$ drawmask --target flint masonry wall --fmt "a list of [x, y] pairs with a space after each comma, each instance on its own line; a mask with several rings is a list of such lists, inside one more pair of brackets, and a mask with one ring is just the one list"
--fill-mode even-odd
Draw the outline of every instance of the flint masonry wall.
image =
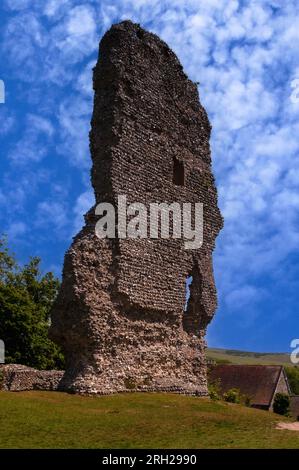
[[[97, 203], [109, 201], [116, 205], [118, 195], [126, 195], [128, 203], [141, 202], [148, 207], [151, 202], [204, 203], [204, 244], [199, 250], [185, 250], [183, 239], [98, 239], [95, 234], [96, 218], [93, 207], [85, 216], [86, 224], [74, 240], [65, 257], [62, 286], [52, 313], [51, 337], [63, 348], [67, 359], [67, 368], [60, 385], [62, 389], [82, 393], [110, 393], [129, 390], [169, 390], [186, 393], [207, 394], [204, 335], [215, 311], [217, 302], [212, 263], [212, 253], [216, 237], [222, 226], [222, 220], [217, 204], [217, 195], [211, 168], [209, 140], [211, 128], [205, 111], [199, 101], [197, 86], [186, 77], [176, 56], [162, 40], [132, 23], [128, 21], [112, 26], [100, 42], [99, 59], [94, 71], [94, 107], [91, 125], [90, 146], [93, 163], [91, 177]], [[188, 307], [184, 313], [186, 277], [193, 276]]]
[[63, 371], [53, 370], [39, 370], [18, 364], [8, 364], [6, 365], [0, 365], [0, 390], [9, 391], [41, 390], [54, 391], [58, 389], [59, 383], [63, 375]]

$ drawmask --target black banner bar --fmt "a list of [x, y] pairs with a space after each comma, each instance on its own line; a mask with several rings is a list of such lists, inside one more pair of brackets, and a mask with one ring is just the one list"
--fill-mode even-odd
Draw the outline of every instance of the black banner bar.
[[190, 468], [197, 468], [202, 465], [213, 464], [230, 465], [230, 468], [239, 468], [247, 464], [265, 464], [271, 462], [285, 465], [294, 461], [299, 462], [299, 449], [289, 450], [236, 450], [230, 449], [216, 450], [184, 450], [134, 449], [130, 450], [126, 449], [122, 450], [105, 449], [95, 450], [12, 450], [0, 450], [0, 454], [1, 470], [6, 463], [9, 469], [13, 463], [23, 465], [29, 464], [31, 468], [42, 468], [42, 465], [62, 465], [60, 464], [82, 466], [83, 470], [100, 468], [104, 469], [110, 466], [135, 469], [147, 467], [149, 468], [167, 466], [182, 466]]

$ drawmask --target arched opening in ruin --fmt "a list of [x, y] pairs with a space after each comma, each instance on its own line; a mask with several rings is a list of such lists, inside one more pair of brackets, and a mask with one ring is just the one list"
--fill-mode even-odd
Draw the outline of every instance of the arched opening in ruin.
[[186, 312], [188, 308], [188, 305], [190, 297], [190, 286], [192, 283], [193, 279], [192, 275], [190, 275], [186, 278], [185, 289], [185, 303], [184, 312]]
[[184, 186], [185, 184], [185, 171], [183, 162], [180, 161], [174, 157], [173, 160], [173, 183], [176, 185], [180, 186]]
[[183, 318], [183, 327], [185, 331], [191, 334], [195, 335], [199, 334], [200, 330], [203, 326], [202, 322], [204, 318], [204, 310], [202, 304], [202, 277], [197, 265], [195, 265], [190, 273], [186, 279], [186, 297]]

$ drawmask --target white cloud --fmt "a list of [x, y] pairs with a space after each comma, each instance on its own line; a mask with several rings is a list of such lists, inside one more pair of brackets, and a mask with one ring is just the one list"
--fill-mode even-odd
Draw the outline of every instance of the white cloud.
[[11, 223], [7, 229], [7, 233], [9, 241], [12, 242], [19, 238], [23, 235], [28, 231], [28, 228], [24, 222], [18, 221], [20, 222], [15, 222]]
[[47, 0], [49, 1], [44, 1], [44, 13], [49, 17], [56, 20], [58, 15], [60, 15], [62, 11], [65, 12], [65, 9], [70, 6], [70, 0]]
[[229, 311], [239, 313], [242, 308], [247, 306], [250, 303], [255, 302], [261, 298], [264, 294], [263, 290], [250, 285], [243, 285], [242, 287], [234, 289], [227, 294], [225, 300], [227, 304]]
[[75, 216], [73, 228], [72, 226], [72, 235], [78, 233], [78, 231], [82, 228], [84, 224], [84, 220], [83, 215], [90, 209], [91, 209], [95, 202], [94, 194], [92, 190], [87, 190], [78, 196], [73, 211]]
[[80, 73], [78, 77], [77, 82], [75, 85], [76, 90], [80, 91], [81, 93], [90, 96], [88, 97], [93, 97], [92, 75], [92, 70], [95, 65], [95, 61], [90, 61], [87, 65], [84, 70]]
[[[43, 117], [38, 115], [28, 114], [26, 118], [26, 126], [22, 137], [13, 147], [8, 156], [11, 162], [21, 165], [26, 165], [35, 162], [35, 163], [40, 162], [42, 158], [44, 158], [47, 153], [47, 147], [45, 144], [54, 135], [54, 128], [51, 122]], [[44, 140], [42, 145], [40, 140], [41, 136]]]
[[47, 119], [43, 117], [38, 115], [28, 114], [27, 117], [28, 128], [29, 128], [31, 132], [40, 132], [46, 134], [51, 137], [52, 136], [54, 132], [54, 128], [52, 123]]
[[74, 8], [70, 11], [66, 26], [67, 28], [67, 32], [71, 35], [81, 36], [83, 35], [92, 34], [96, 31], [96, 26], [94, 18], [94, 14], [92, 9], [82, 5]]
[[34, 222], [35, 227], [39, 230], [48, 230], [55, 231], [57, 237], [61, 238], [65, 237], [66, 232], [69, 221], [67, 206], [64, 201], [47, 200], [39, 203], [37, 209], [36, 218]]
[[12, 10], [19, 11], [28, 8], [32, 2], [32, 0], [5, 0], [5, 6], [10, 9]]
[[15, 118], [12, 112], [5, 107], [3, 106], [0, 110], [1, 122], [0, 131], [0, 135], [4, 136], [5, 135], [9, 133], [13, 128], [15, 124]]
[[88, 168], [91, 164], [90, 160], [89, 141], [90, 118], [92, 105], [91, 98], [89, 100], [81, 98], [77, 95], [72, 95], [60, 104], [59, 109], [58, 117], [60, 125], [60, 140], [57, 148], [58, 152], [68, 158], [71, 164], [80, 168]]
[[4, 223], [7, 223], [7, 221], [15, 218], [23, 217], [26, 212], [25, 209], [26, 204], [44, 185], [48, 183], [49, 177], [49, 172], [42, 168], [31, 170], [27, 167], [23, 165], [19, 167], [17, 173], [14, 165], [4, 173], [2, 175], [2, 191], [0, 194], [0, 201], [1, 209], [0, 214], [4, 219]]
[[69, 10], [64, 20], [52, 29], [51, 33], [52, 39], [52, 46], [53, 52], [59, 53], [61, 64], [63, 66], [74, 64], [89, 56], [92, 52], [97, 50], [98, 39], [96, 33], [95, 12], [89, 5], [81, 5]]

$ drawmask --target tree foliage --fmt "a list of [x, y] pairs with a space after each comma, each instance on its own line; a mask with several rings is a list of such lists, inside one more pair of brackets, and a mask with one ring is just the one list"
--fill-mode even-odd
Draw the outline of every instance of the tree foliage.
[[24, 266], [19, 266], [13, 254], [8, 250], [6, 238], [0, 238], [0, 338], [5, 342], [5, 363], [17, 363], [41, 369], [62, 368], [64, 364], [63, 356], [60, 350], [48, 337], [48, 331], [50, 323], [50, 309], [59, 289], [59, 280], [50, 272], [42, 275], [40, 269], [40, 258], [34, 257]]
[[290, 398], [288, 394], [282, 393], [277, 393], [274, 398], [273, 409], [274, 412], [281, 415], [288, 416], [289, 416], [290, 412]]
[[292, 394], [297, 395], [299, 395], [299, 370], [298, 366], [294, 366], [290, 367], [285, 367], [286, 372], [288, 379], [288, 380]]

